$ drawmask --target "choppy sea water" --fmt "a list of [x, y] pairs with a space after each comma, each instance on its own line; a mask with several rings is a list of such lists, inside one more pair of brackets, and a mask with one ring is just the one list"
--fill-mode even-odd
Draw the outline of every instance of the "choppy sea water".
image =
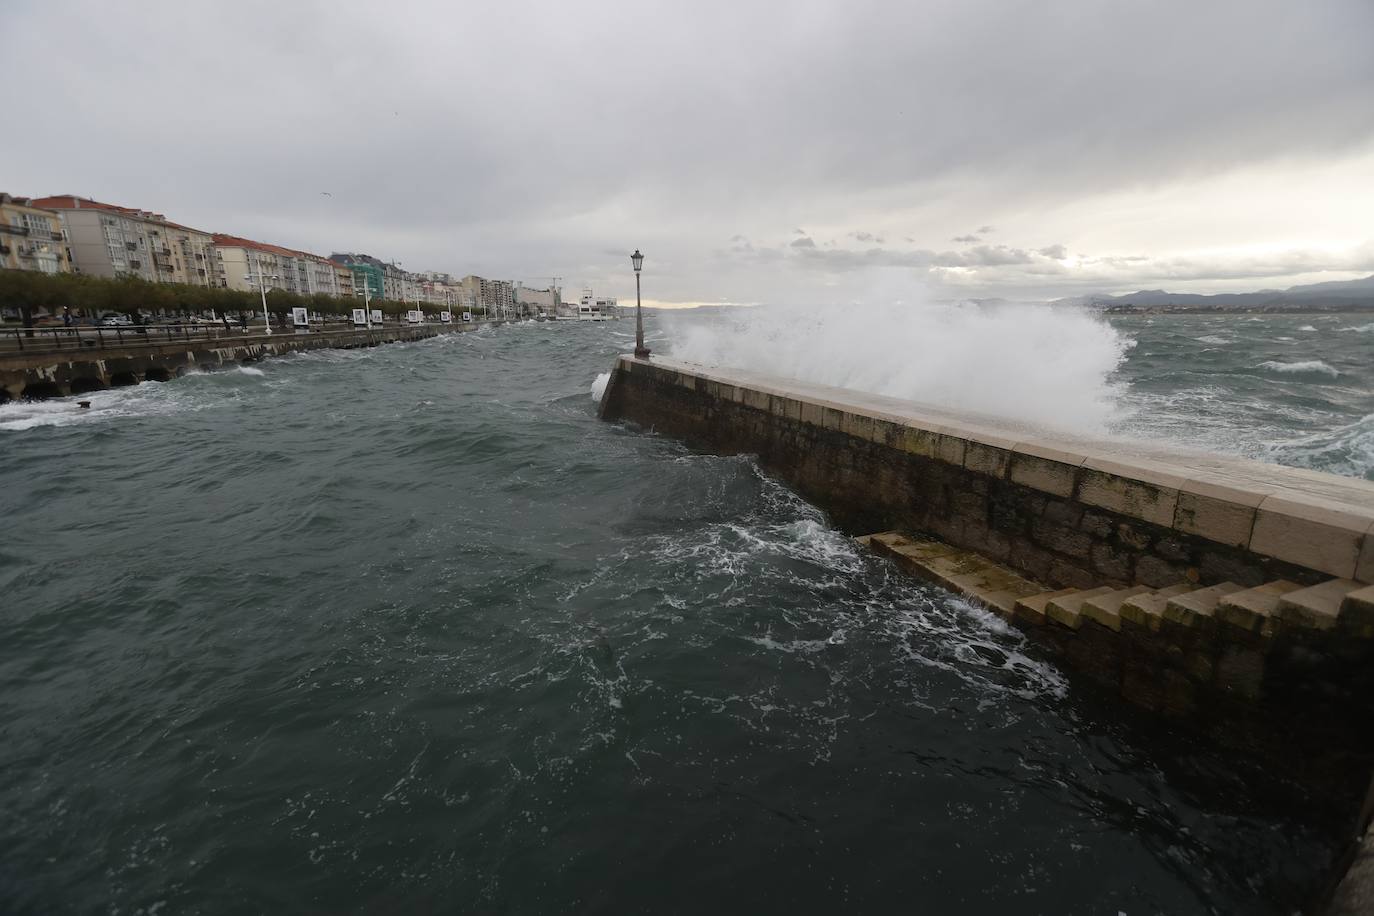
[[[999, 620], [931, 588], [894, 575], [747, 458], [703, 455], [641, 430], [597, 422], [588, 387], [628, 345], [629, 324], [589, 325], [523, 325], [362, 351], [319, 352], [93, 396], [87, 413], [67, 401], [0, 406], [0, 625], [0, 910], [7, 912], [700, 912], [855, 911], [1109, 913], [1289, 912], [1312, 891], [1335, 846], [1299, 795], [1272, 792], [1238, 761], [1093, 697]], [[1195, 328], [1137, 318], [1125, 368], [1137, 435], [1191, 430], [1175, 411], [1233, 424], [1232, 448], [1345, 472], [1369, 474], [1368, 434], [1343, 432], [1371, 409], [1369, 364], [1328, 338], [1310, 353], [1334, 372], [1263, 368], [1309, 356], [1243, 338], [1210, 373], [1191, 355], [1240, 326], [1234, 318]], [[1226, 390], [1247, 419], [1227, 413]]]

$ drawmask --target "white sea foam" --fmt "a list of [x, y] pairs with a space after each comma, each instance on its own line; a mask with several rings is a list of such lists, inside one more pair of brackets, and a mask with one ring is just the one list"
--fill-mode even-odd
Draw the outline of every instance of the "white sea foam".
[[1309, 324], [1301, 326], [1296, 330], [1307, 332], [1314, 332], [1318, 329], [1315, 326]]
[[241, 374], [252, 376], [265, 376], [265, 372], [261, 369], [255, 367], [245, 366], [239, 366], [236, 371]]
[[1371, 323], [1363, 325], [1341, 328], [1340, 330], [1362, 333], [1369, 333], [1374, 332], [1374, 323]]
[[1334, 378], [1340, 375], [1339, 371], [1321, 360], [1310, 360], [1288, 363], [1270, 360], [1260, 364], [1260, 368], [1286, 374], [1319, 374]]
[[1230, 342], [1230, 338], [1217, 335], [1208, 335], [1200, 337], [1194, 338], [1196, 341], [1211, 344], [1221, 344]]
[[604, 394], [610, 379], [611, 373], [607, 372], [598, 374], [592, 383], [590, 390], [592, 399], [599, 404]]
[[1083, 310], [1042, 306], [1000, 307], [962, 306], [862, 306], [840, 309], [760, 308], [720, 314], [709, 324], [665, 318], [671, 329], [670, 356], [707, 365], [745, 368], [817, 383], [866, 391], [941, 406], [1007, 416], [1053, 428], [1090, 434], [1103, 432], [1117, 416], [1117, 387], [1110, 378], [1133, 343], [1103, 320]]

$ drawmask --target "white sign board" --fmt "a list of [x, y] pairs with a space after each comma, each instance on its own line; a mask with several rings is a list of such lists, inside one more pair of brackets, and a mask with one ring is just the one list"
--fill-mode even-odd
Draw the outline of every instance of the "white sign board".
[[383, 324], [383, 312], [379, 309], [371, 309], [371, 321], [375, 324]]
[[448, 311], [442, 311], [440, 314], [442, 324], [443, 323], [452, 323], [452, 313]]
[[422, 319], [421, 311], [417, 310], [411, 310], [406, 313], [406, 319], [409, 323], [416, 324], [421, 323]]
[[469, 322], [473, 321], [471, 312], [465, 311], [462, 314], [462, 320], [465, 322]]
[[308, 327], [309, 323], [308, 312], [306, 308], [300, 307], [292, 308], [292, 322], [295, 327]]
[[368, 324], [366, 309], [352, 309], [352, 324], [357, 327], [362, 327]]

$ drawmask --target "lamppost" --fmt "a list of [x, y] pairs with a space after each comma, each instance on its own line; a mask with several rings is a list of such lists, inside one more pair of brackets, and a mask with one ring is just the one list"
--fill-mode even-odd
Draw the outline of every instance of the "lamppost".
[[634, 356], [639, 359], [648, 359], [651, 350], [644, 345], [642, 315], [642, 307], [640, 291], [640, 274], [644, 257], [637, 248], [631, 256], [636, 279], [636, 344], [634, 352]]
[[[257, 270], [257, 278], [260, 291], [264, 317], [264, 333], [270, 335], [272, 332], [270, 328], [270, 322], [265, 294], [264, 276], [262, 270], [262, 266], [260, 256], [255, 256], [255, 262]], [[273, 280], [278, 279], [277, 275], [273, 275], [269, 278]]]

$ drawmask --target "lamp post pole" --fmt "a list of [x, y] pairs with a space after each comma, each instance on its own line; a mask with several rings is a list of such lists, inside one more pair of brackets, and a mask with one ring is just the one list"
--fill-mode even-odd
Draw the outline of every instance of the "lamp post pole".
[[255, 261], [257, 269], [257, 276], [260, 292], [264, 316], [264, 333], [269, 336], [272, 333], [270, 327], [270, 322], [265, 294], [265, 287], [260, 256], [256, 256]]
[[635, 357], [639, 359], [647, 359], [650, 355], [650, 350], [644, 345], [640, 280], [640, 273], [644, 257], [637, 248], [631, 257], [636, 279], [636, 344], [634, 352]]

